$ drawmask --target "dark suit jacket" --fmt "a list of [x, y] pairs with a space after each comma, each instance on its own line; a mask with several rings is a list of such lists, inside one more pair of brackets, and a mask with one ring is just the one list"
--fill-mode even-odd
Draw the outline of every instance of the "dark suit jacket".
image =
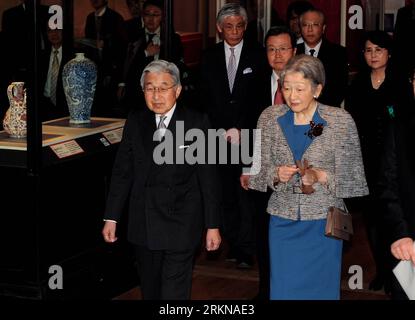
[[[135, 42], [130, 42], [128, 46], [126, 57], [118, 73], [118, 83], [122, 82], [126, 84], [125, 103], [129, 107], [138, 107], [136, 106], [144, 107], [144, 98], [141, 89], [140, 80], [142, 72], [147, 65], [154, 60], [154, 57], [145, 57], [145, 50], [147, 45], [145, 29], [141, 29], [138, 33], [138, 38]], [[181, 62], [183, 59], [183, 48], [181, 42], [180, 37], [177, 33], [173, 33], [172, 44], [172, 57], [165, 57], [163, 54], [163, 40], [161, 45], [159, 58], [173, 62], [180, 68]]]
[[[370, 68], [366, 68], [358, 73], [351, 84], [346, 100], [346, 109], [352, 116], [355, 121], [359, 134], [366, 176], [370, 191], [373, 195], [374, 187], [378, 179], [379, 162], [378, 160], [382, 152], [384, 146], [387, 129], [391, 121], [398, 117], [403, 117], [409, 108], [407, 103], [412, 97], [412, 85], [409, 85], [407, 79], [398, 72], [395, 71], [392, 65], [387, 66], [385, 80], [378, 89], [374, 89], [372, 85]], [[390, 113], [389, 107], [393, 107], [394, 113], [393, 117]]]
[[137, 41], [141, 33], [140, 33], [143, 28], [142, 24], [142, 20], [141, 17], [134, 17], [124, 22], [125, 26], [125, 29], [127, 37], [128, 42], [132, 42]]
[[415, 67], [415, 62], [413, 58], [413, 53], [415, 49], [415, 42], [414, 38], [415, 28], [415, 20], [412, 16], [413, 4], [410, 4], [398, 10], [394, 34], [394, 36], [396, 47], [396, 54], [394, 55], [397, 59], [396, 60], [405, 71], [407, 71], [414, 67]]
[[263, 93], [263, 78], [267, 68], [267, 62], [265, 52], [261, 47], [244, 42], [232, 93], [229, 88], [224, 48], [224, 43], [221, 42], [211, 49], [206, 51], [202, 60], [201, 73], [201, 93], [200, 100], [209, 116], [214, 128], [221, 128], [225, 129], [236, 128], [240, 129], [249, 128], [255, 128], [257, 120], [263, 109], [262, 95]]
[[[264, 72], [263, 83], [263, 92], [261, 96], [262, 100], [262, 109], [264, 110], [268, 107], [272, 105], [273, 105], [272, 91], [271, 78], [273, 70], [269, 67], [265, 74]], [[280, 88], [277, 89], [280, 90]]]
[[71, 50], [65, 49], [65, 47], [62, 47], [62, 60], [60, 64], [57, 86], [56, 93], [57, 97], [56, 106], [54, 106], [48, 97], [43, 96], [45, 86], [49, 69], [50, 55], [53, 49], [49, 47], [41, 56], [40, 72], [41, 78], [40, 85], [39, 89], [42, 97], [41, 114], [42, 121], [45, 121], [62, 117], [69, 115], [66, 99], [63, 88], [62, 73], [64, 67], [66, 63], [74, 57]]
[[[389, 235], [389, 240], [391, 244], [395, 241], [404, 237], [409, 237], [415, 240], [415, 157], [413, 152], [415, 124], [415, 116], [412, 112], [411, 116], [408, 116], [391, 126], [385, 145], [381, 168], [381, 176], [379, 180], [380, 196], [381, 202], [384, 206], [385, 210], [385, 222], [386, 230]], [[411, 108], [415, 109], [415, 102]]]
[[[318, 55], [318, 57], [324, 65], [326, 76], [326, 83], [322, 93], [318, 100], [321, 103], [331, 106], [340, 106], [345, 97], [348, 81], [348, 74], [347, 53], [345, 48], [339, 45], [332, 43], [325, 39], [323, 39]], [[297, 45], [297, 54], [305, 54], [305, 46], [304, 43]]]
[[[153, 150], [157, 145], [153, 140], [153, 134], [156, 129], [155, 114], [147, 109], [139, 111], [132, 111], [125, 125], [123, 137], [114, 166], [110, 190], [107, 203], [105, 218], [119, 221], [122, 210], [129, 196], [128, 221], [128, 238], [133, 244], [145, 246], [151, 250], [187, 250], [194, 249], [200, 242], [203, 228], [220, 228], [221, 214], [216, 168], [214, 165], [197, 164], [193, 165], [186, 164], [156, 165], [153, 160]], [[209, 127], [209, 123], [206, 117], [194, 111], [183, 108], [178, 105], [168, 126], [174, 137], [176, 130], [176, 121], [184, 121], [185, 131], [192, 128], [198, 128], [206, 132]], [[178, 144], [174, 153], [184, 152], [188, 149], [180, 149]], [[185, 142], [189, 146], [192, 142]]]
[[[28, 73], [33, 59], [33, 48], [30, 34], [33, 30], [33, 10], [28, 5], [25, 11], [23, 5], [19, 5], [3, 11], [2, 22], [2, 31], [4, 35], [4, 40], [7, 45], [7, 56], [11, 80], [18, 81], [27, 81], [29, 77]], [[37, 14], [37, 20], [39, 29], [38, 40], [41, 44], [40, 48], [43, 49], [47, 40], [46, 32], [48, 16], [48, 7], [41, 5]]]
[[[115, 11], [107, 7], [102, 19], [101, 34], [101, 38], [104, 42], [104, 48], [102, 54], [102, 59], [100, 59], [96, 50], [89, 52], [89, 55], [98, 65], [101, 76], [114, 76], [114, 73], [121, 63], [124, 56], [127, 40], [124, 28], [124, 21], [121, 15]], [[97, 38], [97, 33], [95, 19], [95, 13], [91, 12], [87, 17], [85, 29], [85, 37], [89, 39], [96, 40]]]

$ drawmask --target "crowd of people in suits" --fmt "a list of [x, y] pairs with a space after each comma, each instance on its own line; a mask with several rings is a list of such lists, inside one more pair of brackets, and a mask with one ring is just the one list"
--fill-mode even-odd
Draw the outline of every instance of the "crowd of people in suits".
[[[379, 31], [368, 33], [362, 48], [368, 69], [358, 74], [349, 91], [346, 49], [330, 42], [324, 36], [326, 26], [323, 12], [310, 6], [308, 2], [299, 1], [288, 8], [289, 21], [297, 27], [292, 30], [287, 26], [272, 27], [265, 36], [265, 50], [257, 43], [244, 37], [248, 22], [246, 10], [238, 4], [227, 4], [219, 12], [217, 18], [217, 30], [223, 40], [204, 53], [201, 65], [199, 107], [208, 114], [211, 128], [224, 129], [224, 137], [228, 142], [228, 156], [232, 149], [239, 148], [240, 129], [256, 129], [259, 116], [258, 128], [262, 128], [260, 172], [255, 175], [241, 175], [242, 163], [218, 165], [218, 188], [221, 192], [221, 232], [229, 247], [226, 260], [235, 261], [238, 268], [251, 268], [256, 255], [260, 274], [258, 299], [339, 299], [342, 242], [324, 237], [325, 212], [329, 204], [344, 208], [344, 198], [366, 196], [371, 193], [364, 208], [369, 218], [374, 211], [372, 205], [378, 202], [381, 192], [375, 192], [378, 187], [376, 174], [379, 161], [373, 162], [374, 157], [382, 157], [383, 136], [390, 121], [405, 114], [413, 97], [403, 73], [395, 72], [389, 77], [391, 67], [387, 68], [391, 52], [390, 37], [387, 33]], [[378, 277], [385, 281], [391, 268], [386, 262], [388, 239], [378, 218], [374, 224], [368, 217], [368, 231], [376, 234], [371, 241], [378, 268]], [[312, 139], [314, 134], [310, 132], [310, 119], [326, 128], [325, 141]], [[300, 177], [299, 166], [294, 161], [302, 161], [306, 156], [314, 168], [306, 167]], [[405, 258], [413, 257], [408, 248], [413, 233], [406, 231]], [[312, 187], [314, 192], [310, 195], [304, 192], [294, 192], [298, 184]], [[108, 227], [115, 221], [107, 221], [103, 236], [114, 238], [113, 230], [108, 234]], [[345, 99], [347, 109], [353, 116], [339, 107]], [[169, 282], [161, 271], [156, 277]], [[395, 249], [394, 256], [404, 258]], [[304, 136], [312, 137], [304, 144]], [[378, 250], [384, 258], [377, 258]], [[160, 292], [157, 298], [165, 298]], [[145, 232], [151, 232], [149, 225]], [[363, 94], [367, 99], [359, 99]], [[361, 140], [363, 156], [360, 147]]]
[[[204, 52], [195, 82], [197, 100], [185, 99], [182, 84], [186, 70], [180, 36], [174, 32], [170, 34], [171, 49], [166, 52], [164, 34], [164, 0], [126, 1], [133, 18], [126, 21], [103, 0], [89, 0], [95, 11], [87, 16], [85, 32], [90, 44], [85, 50], [98, 66], [98, 80], [93, 115], [128, 117], [122, 143], [115, 165], [105, 218], [104, 237], [107, 242], [115, 242], [116, 224], [129, 198], [129, 240], [135, 245], [145, 299], [190, 299], [192, 261], [203, 229], [207, 229], [206, 246], [211, 252], [218, 249], [222, 235], [229, 247], [226, 258], [241, 269], [253, 268], [255, 256], [260, 270], [258, 299], [339, 299], [342, 241], [324, 237], [324, 225], [329, 205], [345, 208], [343, 198], [364, 197], [363, 211], [377, 268], [377, 277], [372, 289], [386, 288], [397, 298], [401, 297], [400, 287], [391, 278], [392, 258], [414, 260], [415, 252], [410, 250], [415, 234], [412, 194], [398, 184], [414, 182], [408, 149], [410, 144], [409, 133], [413, 128], [414, 82], [414, 60], [406, 48], [415, 44], [410, 36], [415, 24], [415, 2], [399, 10], [394, 41], [388, 33], [381, 31], [368, 32], [362, 44], [362, 68], [349, 86], [349, 74], [346, 48], [325, 39], [326, 22], [324, 12], [301, 0], [292, 2], [287, 9], [287, 24], [272, 27], [265, 35], [264, 46], [246, 32], [249, 21], [246, 9], [237, 3], [227, 3], [218, 12], [216, 25], [221, 41]], [[176, 121], [183, 121], [189, 127], [223, 129], [229, 156], [235, 149], [240, 152], [241, 129], [262, 129], [262, 146], [251, 143], [254, 154], [253, 169], [259, 164], [262, 170], [251, 175], [241, 173], [245, 164], [228, 161], [217, 166], [156, 166], [148, 155], [158, 144], [150, 142], [154, 131], [176, 128]], [[38, 36], [42, 45], [41, 90], [43, 120], [67, 115], [61, 80], [55, 81], [56, 59], [60, 70], [72, 54], [72, 49], [66, 49], [61, 30], [49, 30], [42, 21]], [[12, 24], [27, 17], [32, 1], [26, 0], [23, 5], [4, 11], [1, 37], [6, 41], [17, 40], [16, 32], [25, 30]], [[27, 75], [29, 60], [16, 54], [16, 59], [7, 67], [9, 80]], [[14, 49], [20, 54], [28, 54], [28, 50], [17, 49], [24, 44], [20, 40]], [[318, 135], [310, 123], [324, 128]], [[299, 166], [305, 159], [311, 166]]]

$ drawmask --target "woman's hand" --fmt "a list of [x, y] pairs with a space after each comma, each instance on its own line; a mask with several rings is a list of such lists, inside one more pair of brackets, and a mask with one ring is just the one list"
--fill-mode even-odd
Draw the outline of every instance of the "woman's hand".
[[318, 176], [316, 170], [312, 169], [307, 169], [304, 171], [304, 175], [301, 177], [302, 183], [303, 185], [307, 186], [311, 186], [318, 182]]
[[299, 172], [299, 170], [296, 165], [284, 165], [282, 166], [278, 166], [276, 169], [276, 177], [279, 182], [285, 183], [289, 181], [293, 176], [294, 175]]

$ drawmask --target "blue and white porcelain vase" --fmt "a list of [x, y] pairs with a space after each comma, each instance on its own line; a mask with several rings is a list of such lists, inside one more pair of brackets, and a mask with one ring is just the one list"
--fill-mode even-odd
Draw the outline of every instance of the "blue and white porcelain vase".
[[63, 82], [63, 86], [69, 110], [70, 118], [70, 123], [75, 124], [81, 124], [90, 123], [91, 111], [96, 87], [97, 75], [97, 68], [94, 62], [85, 57], [84, 53], [76, 53], [76, 57], [70, 61], [64, 66], [62, 76]]

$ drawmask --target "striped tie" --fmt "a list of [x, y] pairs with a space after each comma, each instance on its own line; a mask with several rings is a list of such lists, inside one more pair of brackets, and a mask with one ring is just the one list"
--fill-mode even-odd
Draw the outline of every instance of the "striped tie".
[[231, 52], [228, 65], [228, 71], [227, 69], [228, 75], [229, 86], [231, 93], [233, 90], [233, 89], [236, 73], [236, 65], [235, 48], [230, 48]]
[[53, 52], [54, 56], [53, 57], [51, 74], [50, 83], [50, 98], [53, 104], [56, 105], [56, 91], [58, 78], [59, 72], [59, 62], [58, 55], [59, 51], [58, 50], [54, 50]]
[[164, 122], [164, 120], [168, 117], [164, 115], [161, 115], [160, 118], [157, 128], [156, 133], [156, 141], [161, 141], [165, 133], [166, 126]]

